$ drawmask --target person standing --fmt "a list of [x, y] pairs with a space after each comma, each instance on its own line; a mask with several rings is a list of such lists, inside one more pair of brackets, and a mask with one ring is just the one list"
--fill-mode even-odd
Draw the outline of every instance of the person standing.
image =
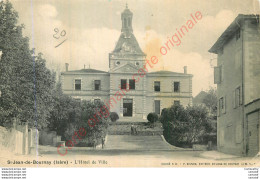
[[105, 141], [105, 137], [102, 137], [102, 149], [104, 149]]
[[97, 142], [95, 137], [94, 136], [93, 143], [93, 149], [96, 149], [96, 145], [98, 144], [96, 144]]
[[135, 134], [134, 133], [134, 127], [135, 126], [131, 125], [131, 135]]

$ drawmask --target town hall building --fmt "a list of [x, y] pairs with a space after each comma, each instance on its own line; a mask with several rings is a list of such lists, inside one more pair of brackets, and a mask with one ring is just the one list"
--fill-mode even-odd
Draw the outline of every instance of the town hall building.
[[[146, 64], [146, 55], [140, 47], [133, 33], [132, 22], [133, 14], [126, 5], [126, 9], [121, 14], [122, 25], [121, 34], [113, 51], [109, 55], [109, 72], [90, 68], [78, 70], [69, 70], [68, 68], [69, 64], [66, 64], [66, 71], [61, 73], [63, 93], [69, 95], [78, 100], [97, 101], [102, 100], [105, 104], [110, 105], [110, 112], [116, 112], [119, 116], [120, 120], [129, 119], [135, 121], [135, 119], [145, 119], [150, 112], [154, 112], [160, 114], [163, 108], [167, 108], [174, 104], [180, 104], [184, 106], [191, 105], [192, 103], [192, 75], [187, 73], [187, 67], [184, 67], [184, 72], [180, 73], [169, 71], [146, 72], [141, 75], [139, 73], [141, 68], [143, 68]], [[118, 101], [118, 94], [121, 90], [122, 99]]]

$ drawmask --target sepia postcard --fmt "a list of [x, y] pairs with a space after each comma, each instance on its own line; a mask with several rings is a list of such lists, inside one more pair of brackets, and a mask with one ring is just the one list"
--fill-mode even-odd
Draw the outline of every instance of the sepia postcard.
[[148, 0], [0, 0], [0, 167], [217, 167], [260, 167], [260, 161], [260, 23], [260, 0], [164, 0], [160, 1]]

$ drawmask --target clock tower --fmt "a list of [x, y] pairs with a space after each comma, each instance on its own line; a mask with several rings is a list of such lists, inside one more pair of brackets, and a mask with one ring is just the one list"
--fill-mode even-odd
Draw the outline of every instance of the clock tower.
[[144, 78], [135, 79], [135, 77], [138, 72], [138, 70], [144, 66], [146, 56], [141, 49], [133, 33], [132, 23], [133, 13], [129, 10], [127, 4], [125, 10], [121, 14], [122, 27], [120, 36], [113, 51], [109, 54], [110, 92], [110, 97], [111, 99], [124, 84], [129, 84], [126, 88], [128, 91], [120, 102], [121, 103], [116, 103], [117, 107], [113, 109], [119, 114], [120, 114], [120, 118], [127, 118], [131, 117], [144, 118], [145, 110], [145, 93], [144, 86], [146, 78], [144, 74]]

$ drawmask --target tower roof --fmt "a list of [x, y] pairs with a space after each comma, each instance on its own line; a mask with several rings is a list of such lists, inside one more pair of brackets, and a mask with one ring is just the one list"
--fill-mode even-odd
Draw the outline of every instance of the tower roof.
[[132, 20], [133, 14], [128, 8], [127, 3], [125, 9], [121, 14], [122, 25], [121, 34], [113, 52], [114, 53], [120, 53], [133, 54], [137, 54], [144, 55], [144, 54], [139, 45], [133, 33], [132, 24]]
[[116, 45], [115, 50], [114, 48], [113, 53], [129, 53], [140, 54], [144, 55], [144, 54], [139, 45], [133, 33], [129, 32], [122, 32]]
[[120, 14], [123, 15], [125, 14], [126, 15], [133, 15], [133, 14], [130, 10], [129, 8], [128, 10], [128, 4], [126, 2], [126, 7], [125, 10]]

